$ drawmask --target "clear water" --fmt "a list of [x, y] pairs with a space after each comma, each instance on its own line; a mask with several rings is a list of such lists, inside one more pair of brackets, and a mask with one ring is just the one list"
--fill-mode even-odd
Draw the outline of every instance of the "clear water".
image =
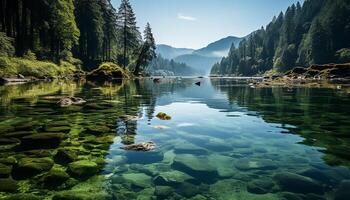
[[[0, 197], [14, 199], [162, 199], [222, 200], [271, 199], [349, 199], [350, 163], [350, 95], [344, 91], [318, 88], [250, 88], [244, 80], [226, 79], [193, 79], [164, 79], [159, 84], [148, 79], [117, 83], [65, 82], [39, 83], [11, 86], [0, 86], [0, 170]], [[140, 152], [126, 151], [120, 148], [125, 145], [153, 140], [157, 146], [155, 150], [150, 152]], [[79, 96], [87, 100], [86, 104], [61, 108], [56, 105], [58, 96]], [[60, 134], [65, 136], [58, 142], [53, 139], [44, 139], [37, 142], [28, 140], [32, 135], [41, 137], [46, 134]], [[162, 121], [154, 116], [159, 112], [165, 112], [171, 116], [172, 120]], [[68, 161], [57, 155], [62, 149], [71, 153], [73, 158]], [[138, 120], [126, 120], [125, 115], [138, 116]], [[196, 81], [201, 81], [201, 86], [194, 85]], [[37, 162], [47, 163], [41, 165]]]

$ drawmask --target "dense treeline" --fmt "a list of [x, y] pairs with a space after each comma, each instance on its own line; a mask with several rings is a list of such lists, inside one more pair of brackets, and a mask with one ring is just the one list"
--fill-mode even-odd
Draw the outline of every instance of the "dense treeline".
[[277, 72], [284, 72], [289, 70], [296, 66], [307, 66], [311, 64], [339, 63], [350, 62], [350, 0], [306, 0], [302, 6], [300, 3], [294, 4], [287, 9], [285, 13], [281, 13], [270, 22], [266, 27], [254, 32], [240, 43], [238, 47], [232, 46], [228, 56], [223, 58], [221, 62], [214, 65], [211, 74], [233, 75], [240, 75], [249, 76], [263, 73], [270, 70]]
[[83, 62], [84, 66], [93, 67], [102, 62], [109, 61], [117, 63], [138, 74], [146, 64], [155, 57], [154, 48], [155, 44], [149, 23], [145, 31], [145, 40], [143, 40], [136, 24], [136, 17], [130, 4], [129, 0], [123, 0], [118, 10], [113, 7], [110, 0], [4, 0], [0, 0], [0, 41], [6, 41], [0, 45], [0, 56], [14, 56], [21, 57], [28, 54], [35, 55], [38, 60], [50, 60], [57, 63], [63, 60], [73, 63]]
[[173, 59], [169, 60], [164, 58], [159, 54], [156, 58], [151, 61], [146, 69], [146, 72], [151, 75], [172, 76], [186, 76], [195, 75], [196, 71], [184, 63], [179, 63], [174, 61]]

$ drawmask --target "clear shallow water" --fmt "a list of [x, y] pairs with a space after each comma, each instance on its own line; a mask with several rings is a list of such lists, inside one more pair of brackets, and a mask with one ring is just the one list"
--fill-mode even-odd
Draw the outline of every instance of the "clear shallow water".
[[[350, 166], [349, 159], [350, 101], [349, 94], [337, 90], [301, 88], [288, 89], [284, 88], [251, 88], [241, 80], [226, 79], [184, 79], [180, 81], [175, 79], [163, 80], [159, 84], [148, 79], [131, 82], [98, 84], [90, 83], [55, 82], [15, 86], [0, 86], [0, 197], [49, 199], [191, 199], [195, 200], [214, 199], [230, 200], [237, 199], [347, 199], [349, 195]], [[62, 108], [57, 107], [55, 97], [68, 95], [81, 97], [88, 101], [85, 105]], [[125, 145], [153, 140], [157, 145], [156, 150], [151, 152], [136, 152], [126, 151], [119, 148]], [[159, 112], [164, 112], [173, 117], [170, 121], [162, 121], [154, 116]], [[138, 116], [138, 120], [126, 120], [125, 115]], [[193, 84], [200, 80], [203, 84], [199, 87]]]

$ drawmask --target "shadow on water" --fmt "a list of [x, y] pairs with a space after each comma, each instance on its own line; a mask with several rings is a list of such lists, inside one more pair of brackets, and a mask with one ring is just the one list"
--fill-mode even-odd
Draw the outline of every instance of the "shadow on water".
[[[347, 195], [346, 191], [349, 186], [345, 180], [350, 178], [350, 172], [346, 167], [350, 167], [349, 134], [350, 126], [349, 119], [350, 101], [349, 94], [334, 90], [318, 88], [250, 88], [243, 80], [225, 79], [184, 79], [163, 79], [159, 82], [155, 82], [151, 79], [141, 79], [133, 81], [109, 82], [39, 82], [31, 84], [8, 86], [0, 86], [0, 197], [10, 197], [16, 199], [42, 198], [55, 199], [136, 199], [140, 196], [144, 199], [322, 199], [340, 199]], [[133, 152], [120, 149], [123, 145], [138, 143], [145, 141], [155, 141], [158, 150], [150, 152]], [[56, 102], [62, 96], [76, 96], [87, 100], [86, 104], [60, 108]], [[160, 111], [172, 114], [172, 121], [163, 121], [154, 117]], [[194, 85], [201, 80], [201, 86]]]

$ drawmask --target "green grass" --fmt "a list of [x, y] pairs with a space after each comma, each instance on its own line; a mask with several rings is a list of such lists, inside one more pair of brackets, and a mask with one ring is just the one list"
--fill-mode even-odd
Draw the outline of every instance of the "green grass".
[[76, 71], [76, 67], [68, 62], [62, 61], [60, 65], [58, 65], [48, 61], [44, 61], [32, 60], [23, 58], [15, 57], [0, 57], [0, 77], [15, 77], [19, 74], [29, 77], [34, 77], [41, 78], [45, 76], [57, 76], [59, 77], [68, 75], [73, 73]]

